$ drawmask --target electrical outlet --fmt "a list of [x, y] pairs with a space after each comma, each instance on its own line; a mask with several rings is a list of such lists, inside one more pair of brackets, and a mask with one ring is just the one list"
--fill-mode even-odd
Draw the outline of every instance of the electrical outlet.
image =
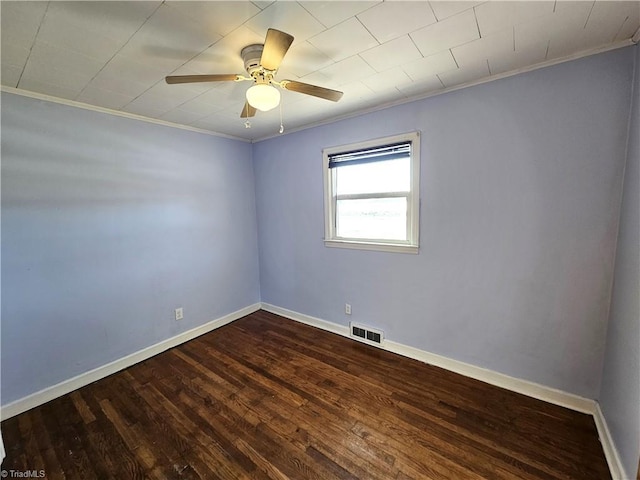
[[347, 303], [346, 305], [345, 303], [345, 314], [350, 315], [351, 315], [351, 305]]
[[183, 318], [183, 308], [181, 307], [175, 309], [175, 319], [176, 321], [184, 319]]

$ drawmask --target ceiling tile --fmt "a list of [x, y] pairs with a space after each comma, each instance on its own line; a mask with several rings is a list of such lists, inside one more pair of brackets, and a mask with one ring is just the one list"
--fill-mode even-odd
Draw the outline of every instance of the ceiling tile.
[[204, 25], [207, 29], [220, 35], [225, 36], [261, 11], [259, 7], [250, 2], [224, 1], [165, 1], [168, 6], [175, 9], [184, 15]]
[[377, 71], [381, 72], [393, 67], [423, 58], [421, 54], [407, 34], [405, 35], [363, 52], [359, 54], [369, 65]]
[[22, 70], [29, 56], [30, 52], [30, 48], [23, 47], [19, 45], [6, 42], [2, 42], [1, 49], [0, 57], [3, 63], [12, 65], [17, 67]]
[[271, 5], [249, 20], [244, 24], [249, 28], [260, 35], [264, 38], [269, 28], [277, 29], [294, 36], [294, 42], [301, 42], [323, 31], [326, 28], [306, 10], [296, 2], [276, 2]]
[[593, 6], [596, 0], [563, 0], [556, 3], [554, 9], [554, 13], [565, 13], [566, 10], [568, 10], [578, 14], [586, 8], [588, 13], [587, 12], [587, 17]]
[[120, 109], [133, 100], [136, 97], [107, 90], [93, 86], [89, 86], [80, 93], [76, 99], [78, 101], [111, 109], [118, 110]]
[[161, 69], [174, 69], [180, 66], [188, 60], [196, 56], [221, 38], [219, 34], [209, 31], [201, 24], [179, 13], [167, 5], [162, 5], [135, 34], [119, 53], [142, 63], [154, 65]]
[[624, 29], [626, 24], [630, 31], [634, 31], [640, 25], [640, 21], [636, 7], [640, 8], [640, 4], [636, 2], [595, 2], [582, 29], [569, 19], [557, 22], [556, 29], [551, 36], [547, 55], [547, 59], [559, 58], [612, 43]]
[[38, 33], [38, 43], [46, 43], [55, 46], [61, 49], [67, 49], [80, 53], [97, 61], [106, 63], [126, 42], [129, 38], [114, 39], [88, 29], [83, 26], [72, 23], [64, 17], [60, 16], [47, 15]]
[[170, 71], [157, 68], [153, 66], [145, 65], [135, 62], [125, 56], [118, 54], [111, 59], [99, 74], [107, 73], [118, 76], [127, 80], [131, 80], [151, 86], [163, 79]]
[[167, 121], [172, 122], [179, 124], [189, 125], [198, 120], [204, 117], [205, 115], [195, 113], [186, 111], [178, 108], [170, 111], [161, 116], [160, 118]]
[[[27, 2], [19, 0], [15, 1], [4, 0], [0, 4], [0, 10], [4, 21], [6, 17], [7, 22], [14, 21], [31, 22], [31, 19], [37, 19], [35, 22], [36, 28], [42, 19], [48, 6], [49, 2], [47, 1], [31, 1]], [[3, 28], [5, 25], [3, 22]]]
[[252, 0], [251, 3], [255, 5], [262, 10], [266, 8], [275, 2], [275, 0]]
[[555, 12], [540, 16], [515, 25], [516, 45], [536, 42], [553, 37], [566, 35], [566, 31], [570, 30], [569, 34], [572, 35], [579, 30], [583, 29], [589, 17], [593, 5], [592, 1], [585, 2], [581, 1], [567, 1], [558, 3]]
[[126, 42], [145, 22], [158, 8], [162, 3], [158, 1], [51, 1], [47, 11], [47, 17], [56, 22], [61, 19], [65, 22], [82, 27], [88, 31], [120, 41]]
[[[280, 104], [282, 107], [283, 113], [287, 113], [293, 111], [291, 110], [297, 108], [296, 104], [307, 96], [298, 92], [290, 91], [280, 88], [281, 98]], [[245, 99], [241, 94], [240, 99]]]
[[135, 102], [135, 101], [128, 104], [120, 110], [130, 113], [146, 117], [153, 118], [158, 118], [168, 111], [170, 109], [164, 108], [157, 108], [153, 105], [146, 102]]
[[455, 69], [458, 67], [452, 55], [450, 50], [446, 50], [437, 54], [429, 56], [408, 64], [402, 65], [402, 68], [412, 80], [416, 81], [431, 78], [435, 76], [435, 74]]
[[490, 1], [474, 7], [481, 36], [485, 36], [511, 27], [515, 24], [531, 20], [542, 15], [553, 13], [555, 1]]
[[480, 60], [499, 58], [508, 55], [514, 51], [514, 39], [513, 28], [488, 35], [481, 38], [451, 49], [451, 51], [459, 67], [475, 64]]
[[[229, 123], [237, 123], [237, 125], [241, 125], [247, 120], [240, 117], [245, 107], [245, 102], [234, 102], [234, 103], [222, 110], [215, 113], [212, 117], [218, 117], [218, 119], [226, 119], [225, 121]], [[255, 117], [249, 120], [253, 123], [256, 119], [260, 123], [264, 121], [266, 116], [278, 115], [278, 109], [274, 109], [267, 112], [257, 111]], [[210, 116], [208, 120], [212, 121], [213, 120]]]
[[426, 57], [460, 45], [479, 38], [480, 36], [478, 32], [475, 16], [472, 9], [453, 16], [409, 34], [424, 57]]
[[324, 101], [304, 95], [299, 95], [299, 101], [291, 108], [283, 108], [283, 116], [285, 129], [299, 122], [308, 123], [320, 120], [327, 117], [347, 114], [355, 108], [359, 108], [359, 106], [365, 99], [374, 97], [375, 93], [360, 82], [354, 82], [341, 88], [344, 92], [342, 99], [338, 103]]
[[2, 1], [0, 4], [0, 23], [2, 30], [3, 40], [15, 43], [21, 43], [30, 46], [33, 42], [38, 29], [44, 17], [49, 2], [43, 2], [37, 1], [33, 2], [17, 1]]
[[0, 19], [0, 31], [2, 35], [2, 41], [0, 42], [2, 63], [11, 64], [18, 67], [23, 67], [27, 60], [31, 48], [35, 41], [36, 34], [46, 11], [47, 2], [7, 2], [5, 1], [0, 3], [1, 12]]
[[204, 104], [209, 104], [216, 108], [215, 112], [221, 110], [241, 105], [237, 108], [241, 108], [244, 103], [246, 91], [250, 87], [250, 82], [225, 82], [218, 85], [201, 95], [195, 99], [185, 103], [181, 108], [185, 108], [194, 102], [200, 102]]
[[[373, 96], [362, 99], [362, 101], [358, 103], [358, 109], [374, 109], [379, 108], [383, 105], [393, 103], [406, 98], [404, 93], [399, 90], [395, 88], [393, 89], [374, 93]], [[330, 112], [328, 115], [330, 116]]]
[[541, 40], [537, 43], [532, 43], [524, 47], [518, 48], [514, 51], [498, 56], [493, 57], [488, 59], [491, 74], [493, 75], [534, 65], [545, 61], [548, 44], [546, 40]]
[[[312, 123], [327, 117], [329, 111], [335, 112], [342, 100], [338, 104], [321, 99], [313, 96], [301, 95], [300, 101], [296, 102], [294, 107], [283, 112], [283, 123], [286, 129], [294, 124], [302, 121], [305, 123]], [[279, 125], [279, 119], [276, 112], [266, 112], [266, 114], [259, 112], [259, 121], [268, 126], [271, 132], [276, 133]], [[266, 116], [271, 113], [271, 116]]]
[[49, 84], [34, 78], [25, 78], [23, 77], [19, 84], [19, 88], [30, 91], [65, 99], [74, 100], [81, 90], [72, 88], [67, 85], [57, 85]]
[[[520, 23], [514, 26], [514, 42], [516, 51], [527, 50], [533, 50], [538, 51], [544, 44], [545, 54], [549, 43], [553, 42], [556, 49], [563, 45], [575, 43], [575, 39], [582, 35], [584, 27], [592, 8], [593, 2], [579, 2], [569, 1], [558, 3], [555, 12], [532, 19], [527, 22]], [[497, 58], [493, 60], [492, 65], [496, 63]]]
[[309, 1], [299, 2], [302, 6], [327, 28], [331, 27], [341, 22], [366, 10], [381, 2], [379, 1], [341, 1], [337, 2], [335, 1]]
[[422, 78], [420, 81], [398, 87], [399, 90], [407, 97], [414, 97], [423, 95], [427, 93], [434, 92], [445, 88], [436, 74]]
[[201, 100], [201, 96], [198, 96], [180, 105], [180, 110], [200, 116], [200, 118], [210, 115], [222, 109], [222, 107], [219, 107], [211, 103], [206, 103]]
[[633, 21], [632, 17], [628, 17], [625, 21], [623, 25], [616, 36], [614, 42], [620, 42], [626, 40], [631, 39], [640, 27], [640, 20], [635, 22]]
[[[373, 76], [363, 79], [362, 82], [373, 91], [377, 93], [388, 93], [396, 89], [396, 87], [405, 86], [413, 83], [412, 81], [402, 69], [391, 69], [381, 73], [378, 73]], [[395, 91], [391, 93], [395, 95]]]
[[456, 1], [437, 0], [429, 2], [438, 21], [472, 8], [477, 5], [481, 4], [483, 2], [473, 1]]
[[360, 81], [356, 81], [343, 85], [340, 87], [344, 94], [342, 98], [338, 103], [338, 105], [349, 104], [355, 103], [359, 101], [364, 98], [368, 98], [374, 95], [374, 92], [370, 88]]
[[[357, 81], [375, 74], [375, 70], [368, 65], [363, 59], [356, 55], [336, 63], [319, 71], [320, 74], [334, 85], [338, 86]], [[311, 76], [305, 76], [302, 81], [308, 81]]]
[[201, 53], [186, 64], [190, 68], [195, 71], [205, 74], [212, 73], [229, 73], [246, 74], [243, 61], [241, 55], [241, 50], [248, 45], [264, 42], [264, 34], [259, 34], [250, 29], [245, 26], [241, 26]]
[[333, 60], [308, 42], [301, 42], [291, 48], [287, 53], [278, 72], [278, 79], [289, 78], [291, 73], [299, 78], [328, 66], [334, 63]]
[[358, 18], [371, 34], [381, 43], [407, 34], [428, 25], [435, 23], [436, 19], [428, 3], [423, 1], [394, 1], [390, 2], [384, 2], [358, 15]]
[[[608, 42], [612, 42], [618, 38], [623, 39], [631, 37], [640, 23], [640, 2], [636, 1], [596, 1], [592, 9], [585, 27], [590, 37], [598, 37]], [[620, 30], [626, 30], [624, 34]]]
[[38, 80], [43, 83], [52, 83], [56, 85], [65, 85], [72, 89], [81, 89], [96, 75], [103, 66], [102, 62], [96, 61], [79, 53], [41, 43], [36, 43], [32, 50], [23, 75], [23, 79], [27, 77]]
[[23, 72], [19, 85], [20, 88], [24, 88], [27, 83], [32, 80], [52, 85], [62, 86], [72, 90], [81, 91], [90, 81], [93, 75], [85, 72], [78, 72], [68, 69], [62, 68], [52, 65], [44, 68], [43, 63], [29, 62]]
[[22, 72], [22, 68], [14, 65], [2, 63], [1, 66], [0, 76], [2, 81], [2, 84], [8, 86], [15, 88], [17, 85], [20, 78]]
[[182, 103], [209, 91], [220, 84], [233, 84], [236, 82], [205, 82], [178, 84], [168, 84], [163, 79], [151, 87], [147, 92], [157, 95], [171, 98], [181, 102]]
[[134, 98], [140, 95], [149, 89], [154, 84], [146, 83], [142, 83], [133, 79], [125, 77], [112, 70], [103, 70], [95, 77], [91, 81], [86, 87], [87, 88], [110, 91], [126, 96]]
[[158, 116], [167, 112], [196, 97], [198, 95], [190, 90], [177, 89], [170, 95], [164, 94], [161, 89], [162, 85], [158, 84], [135, 99], [124, 108], [130, 112], [132, 108], [162, 111]]
[[[219, 132], [232, 135], [239, 129], [244, 129], [244, 125], [245, 120], [239, 117], [241, 106], [240, 106], [237, 113], [233, 115], [218, 113], [213, 114], [195, 121], [191, 125], [195, 127], [206, 129], [212, 129]], [[237, 122], [237, 125], [233, 125]]]
[[486, 61], [450, 71], [438, 74], [438, 76], [442, 82], [446, 87], [450, 87], [467, 83], [489, 76], [489, 69]]
[[309, 42], [328, 56], [337, 62], [365, 50], [373, 47], [379, 44], [376, 40], [362, 25], [356, 18], [352, 18], [342, 23], [337, 25], [310, 39]]

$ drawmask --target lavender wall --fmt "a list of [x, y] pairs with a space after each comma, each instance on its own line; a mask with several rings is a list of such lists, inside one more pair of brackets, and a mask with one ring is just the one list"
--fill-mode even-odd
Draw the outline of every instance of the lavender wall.
[[[259, 286], [253, 169], [250, 144], [126, 119], [3, 93], [2, 101], [2, 405], [259, 301]], [[183, 306], [185, 319], [177, 323], [173, 318], [174, 307]]]
[[616, 257], [614, 281], [601, 390], [599, 398], [601, 407], [627, 473], [626, 478], [635, 478], [640, 455], [640, 47], [635, 46], [635, 71], [626, 168], [624, 178], [624, 190]]
[[[383, 329], [388, 338], [414, 347], [591, 398], [599, 393], [625, 155], [633, 51], [628, 48], [575, 61], [265, 141], [254, 146], [262, 301], [344, 325], [352, 320]], [[421, 130], [421, 254], [417, 255], [326, 248], [323, 244], [322, 148], [416, 130]], [[352, 304], [353, 316], [344, 315], [344, 302]]]

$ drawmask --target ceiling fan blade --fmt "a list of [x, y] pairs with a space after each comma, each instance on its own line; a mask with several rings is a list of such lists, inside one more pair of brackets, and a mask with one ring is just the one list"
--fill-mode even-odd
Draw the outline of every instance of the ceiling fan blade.
[[239, 76], [236, 74], [215, 74], [211, 75], [193, 75], [171, 76], [167, 76], [165, 79], [167, 84], [193, 83], [202, 82], [232, 81], [237, 80]]
[[252, 117], [255, 116], [256, 112], [256, 108], [253, 107], [247, 102], [246, 101], [240, 116], [242, 118]]
[[336, 102], [343, 96], [343, 92], [296, 81], [288, 80], [284, 80], [280, 83], [283, 88], [288, 90], [314, 96]]
[[294, 37], [284, 32], [270, 28], [267, 32], [260, 63], [264, 69], [271, 70], [277, 70], [283, 58], [294, 40]]

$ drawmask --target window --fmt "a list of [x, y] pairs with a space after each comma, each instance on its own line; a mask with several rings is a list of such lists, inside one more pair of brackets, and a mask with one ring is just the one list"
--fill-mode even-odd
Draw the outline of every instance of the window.
[[363, 143], [323, 149], [325, 196], [325, 246], [353, 248], [411, 253], [418, 253], [419, 217], [419, 134], [415, 132], [407, 134], [384, 138]]

